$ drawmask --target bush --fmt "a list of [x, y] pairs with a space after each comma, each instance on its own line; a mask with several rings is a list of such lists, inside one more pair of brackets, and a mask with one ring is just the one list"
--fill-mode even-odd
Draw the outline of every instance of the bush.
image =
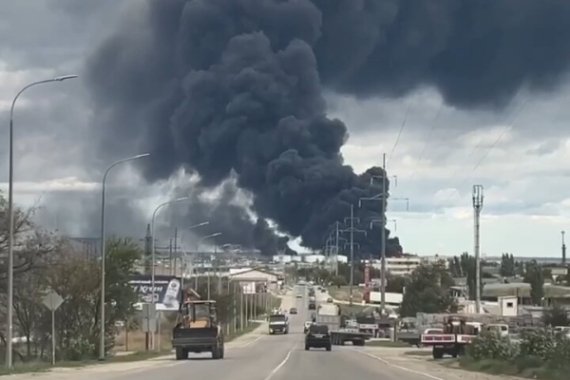
[[518, 347], [514, 345], [506, 338], [501, 337], [497, 334], [493, 333], [484, 333], [476, 339], [473, 342], [468, 348], [468, 355], [477, 360], [490, 359], [510, 360], [516, 357], [518, 353]]
[[496, 334], [485, 333], [474, 340], [467, 350], [467, 356], [460, 363], [464, 367], [492, 373], [517, 374], [527, 377], [549, 380], [567, 379], [570, 368], [570, 341], [565, 335], [557, 335], [548, 330], [538, 330], [521, 333], [521, 340], [519, 344], [512, 343], [508, 338], [502, 338]]

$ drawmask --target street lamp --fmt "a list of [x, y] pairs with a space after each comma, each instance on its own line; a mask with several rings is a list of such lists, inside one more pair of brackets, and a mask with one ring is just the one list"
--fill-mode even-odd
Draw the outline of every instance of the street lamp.
[[[184, 256], [182, 257], [184, 258], [183, 263], [183, 267], [181, 279], [181, 286], [183, 293], [184, 291], [184, 278], [186, 274], [187, 267], [186, 258], [186, 253], [183, 253]], [[196, 228], [204, 226], [209, 225], [209, 221], [205, 221], [189, 227], [190, 228], [187, 229], [192, 230]]]
[[[197, 251], [199, 251], [200, 246], [203, 241], [208, 239], [211, 238], [213, 238], [222, 235], [222, 233], [221, 232], [217, 232], [212, 234], [211, 234], [203, 237], [199, 240], [197, 248]], [[210, 270], [208, 270], [208, 276], [207, 274], [208, 284], [208, 290], [207, 288], [208, 294], [208, 300], [210, 297]]]
[[[210, 239], [214, 237], [219, 236], [223, 233], [219, 232], [215, 232], [215, 233], [201, 237], [199, 241], [198, 239], [198, 244], [196, 244], [196, 253], [197, 255], [200, 250], [200, 246], [204, 240]], [[196, 274], [194, 277], [194, 287], [197, 292], [198, 290], [198, 277]], [[202, 261], [202, 268], [204, 264]]]
[[189, 200], [189, 197], [183, 197], [165, 202], [158, 205], [155, 209], [152, 216], [151, 223], [151, 236], [152, 248], [151, 263], [152, 267], [151, 272], [151, 282], [152, 304], [155, 305], [155, 244], [155, 227], [154, 229], [155, 219], [157, 214], [160, 209], [170, 204], [182, 201]]
[[150, 153], [144, 153], [116, 161], [107, 168], [102, 179], [101, 217], [100, 228], [101, 234], [100, 239], [101, 249], [100, 247], [101, 255], [101, 293], [100, 316], [100, 337], [99, 360], [105, 360], [105, 269], [106, 250], [105, 229], [105, 200], [106, 180], [109, 173], [114, 167], [120, 164], [131, 161], [150, 156]]
[[13, 253], [14, 228], [13, 197], [13, 173], [14, 175], [13, 164], [13, 144], [14, 126], [13, 118], [15, 105], [17, 100], [24, 91], [31, 87], [42, 84], [53, 82], [61, 82], [68, 79], [78, 78], [78, 75], [66, 75], [45, 80], [37, 81], [29, 84], [24, 87], [17, 93], [12, 102], [10, 111], [9, 132], [9, 178], [8, 201], [8, 272], [7, 276], [8, 278], [7, 320], [6, 344], [6, 368], [12, 369], [12, 348], [13, 326], [13, 264], [14, 260]]

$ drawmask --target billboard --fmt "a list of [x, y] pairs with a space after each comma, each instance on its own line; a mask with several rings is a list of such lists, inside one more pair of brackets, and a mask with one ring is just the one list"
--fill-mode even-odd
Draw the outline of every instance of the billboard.
[[[155, 292], [155, 298], [156, 310], [169, 311], [178, 311], [181, 298], [181, 283], [179, 278], [171, 276], [155, 275]], [[139, 296], [140, 303], [152, 303], [152, 279], [150, 275], [134, 275], [129, 282], [129, 284]]]

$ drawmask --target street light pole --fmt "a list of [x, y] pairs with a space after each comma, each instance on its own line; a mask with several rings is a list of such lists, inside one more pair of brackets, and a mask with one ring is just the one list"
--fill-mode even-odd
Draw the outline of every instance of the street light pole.
[[[190, 197], [182, 197], [170, 201], [164, 202], [158, 205], [155, 209], [152, 216], [151, 223], [151, 242], [152, 246], [151, 255], [151, 293], [152, 299], [151, 303], [153, 306], [153, 313], [156, 311], [155, 306], [156, 302], [155, 298], [156, 294], [155, 285], [155, 273], [156, 269], [155, 254], [156, 249], [155, 238], [155, 222], [156, 216], [159, 210], [164, 207], [173, 203], [181, 201], [188, 200]], [[154, 348], [155, 339], [154, 328], [151, 333], [152, 341], [152, 347]], [[160, 325], [160, 318], [158, 322]]]
[[[200, 238], [197, 247], [197, 251], [198, 251], [203, 241], [208, 239], [222, 235], [222, 233], [221, 232], [217, 232], [212, 234], [204, 236], [205, 237]], [[208, 300], [209, 298], [210, 285], [209, 282], [209, 272], [208, 274]], [[196, 286], [195, 286], [197, 289], [197, 275], [196, 278]]]
[[[184, 251], [182, 258], [183, 258], [182, 267], [181, 286], [183, 292], [184, 290], [184, 278], [186, 274], [187, 266], [186, 254]], [[189, 227], [188, 229], [190, 230], [203, 226], [209, 225], [209, 221], [205, 221]]]
[[17, 93], [12, 102], [10, 111], [9, 132], [9, 171], [8, 206], [8, 268], [7, 272], [8, 284], [7, 314], [6, 349], [6, 368], [11, 369], [13, 364], [12, 355], [13, 321], [13, 273], [14, 257], [13, 253], [14, 237], [13, 187], [14, 167], [14, 161], [13, 157], [14, 153], [14, 109], [17, 100], [24, 91], [31, 87], [42, 84], [54, 82], [60, 82], [69, 79], [77, 78], [77, 75], [66, 75], [45, 80], [37, 81], [29, 84], [24, 87]]
[[105, 360], [105, 268], [106, 251], [105, 232], [105, 208], [106, 180], [109, 173], [114, 167], [120, 164], [149, 156], [149, 153], [145, 153], [119, 160], [111, 164], [106, 170], [102, 180], [101, 215], [100, 230], [101, 234], [100, 238], [101, 264], [101, 292], [100, 315], [100, 337], [99, 360]]

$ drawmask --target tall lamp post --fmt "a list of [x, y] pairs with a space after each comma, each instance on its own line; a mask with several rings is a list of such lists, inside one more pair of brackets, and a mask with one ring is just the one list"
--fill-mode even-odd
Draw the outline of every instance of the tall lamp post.
[[[209, 235], [207, 235], [199, 239], [198, 243], [196, 247], [196, 253], [198, 253], [202, 242], [208, 239], [216, 237], [222, 235], [222, 233], [221, 232], [217, 232]], [[198, 282], [198, 276], [195, 276], [195, 289], [197, 292]]]
[[[183, 257], [184, 259], [182, 264], [183, 266], [181, 280], [181, 286], [183, 292], [184, 290], [184, 278], [186, 273], [187, 267], [186, 259], [186, 255], [184, 252]], [[209, 225], [209, 221], [204, 221], [206, 222], [199, 223], [188, 228], [190, 230], [204, 226]]]
[[17, 93], [12, 102], [10, 111], [9, 132], [9, 178], [8, 201], [8, 268], [7, 272], [8, 282], [7, 316], [6, 347], [6, 368], [12, 369], [12, 349], [13, 327], [13, 271], [14, 257], [13, 252], [14, 230], [13, 195], [13, 184], [14, 164], [13, 160], [14, 144], [14, 109], [17, 100], [24, 91], [31, 87], [47, 83], [56, 82], [61, 82], [68, 79], [78, 78], [78, 75], [66, 75], [45, 80], [37, 81], [29, 84], [24, 87]]
[[106, 252], [106, 242], [105, 219], [105, 206], [106, 182], [109, 172], [115, 167], [120, 164], [146, 157], [151, 155], [148, 153], [137, 155], [116, 161], [109, 166], [106, 170], [103, 177], [101, 186], [102, 190], [101, 207], [100, 241], [101, 247], [100, 246], [101, 258], [101, 292], [100, 315], [100, 337], [99, 360], [105, 360], [105, 281], [105, 274], [106, 270], [105, 266]]

